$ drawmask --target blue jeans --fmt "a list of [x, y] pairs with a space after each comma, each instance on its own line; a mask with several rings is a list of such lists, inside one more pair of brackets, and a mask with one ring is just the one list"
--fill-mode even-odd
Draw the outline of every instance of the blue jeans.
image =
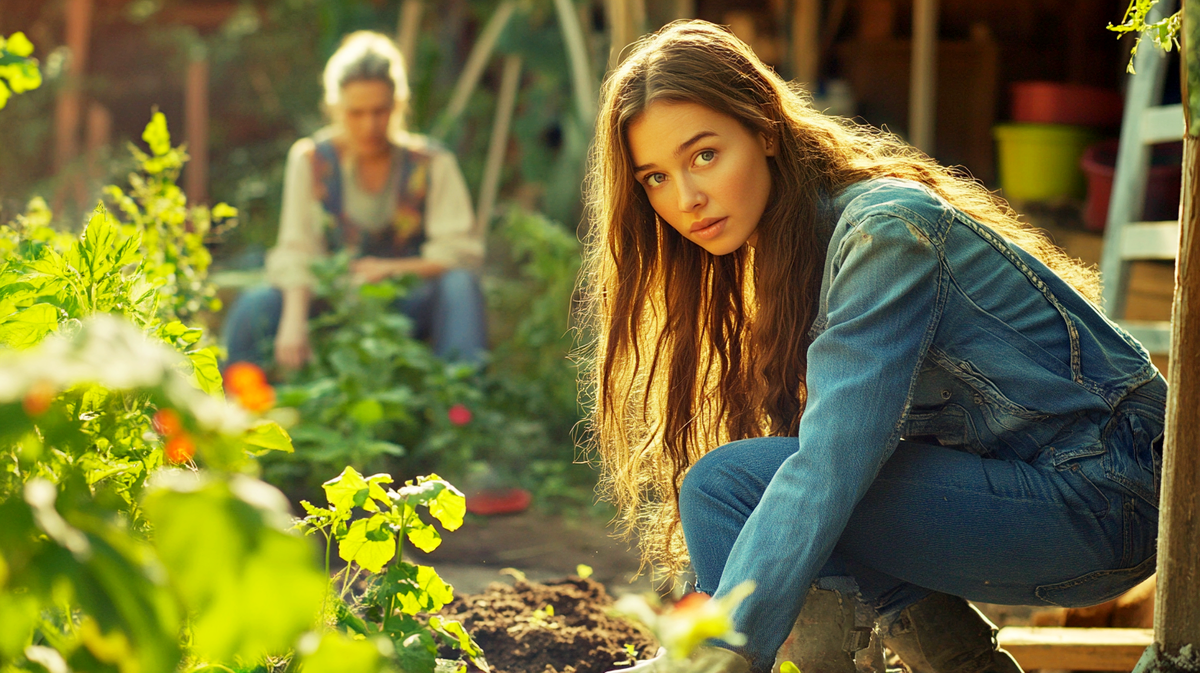
[[[414, 320], [417, 337], [431, 342], [436, 354], [441, 357], [475, 363], [481, 360], [486, 350], [486, 327], [484, 302], [478, 279], [469, 270], [453, 269], [419, 284], [397, 302], [396, 308]], [[243, 293], [235, 302], [225, 322], [222, 339], [226, 347], [228, 363], [242, 361], [265, 365], [272, 359], [274, 338], [277, 332], [282, 312], [282, 293], [275, 287], [259, 287]]]
[[[828, 589], [856, 588], [887, 625], [902, 610], [934, 590], [990, 603], [1048, 606], [1079, 606], [1099, 603], [1119, 595], [1154, 572], [1157, 529], [1157, 484], [1122, 483], [1131, 460], [1159, 474], [1161, 457], [1161, 426], [1149, 427], [1162, 407], [1161, 390], [1133, 394], [1117, 408], [1103, 429], [1104, 444], [1095, 454], [1063, 460], [1048, 446], [1031, 462], [990, 459], [942, 446], [902, 441], [854, 509], [830, 556], [822, 560], [815, 586]], [[772, 437], [737, 441], [712, 450], [691, 467], [682, 485], [679, 502], [682, 525], [699, 591], [715, 593], [731, 550], [779, 466], [799, 451], [797, 438]], [[757, 589], [735, 615], [735, 626], [749, 637], [742, 651], [756, 672], [769, 670], [803, 603], [806, 586], [796, 593], [787, 588], [788, 563], [757, 576]], [[819, 541], [798, 539], [790, 522], [806, 515], [803, 511], [764, 511], [750, 523], [797, 560], [808, 550], [824, 547]], [[751, 624], [738, 617], [747, 613], [758, 616]]]

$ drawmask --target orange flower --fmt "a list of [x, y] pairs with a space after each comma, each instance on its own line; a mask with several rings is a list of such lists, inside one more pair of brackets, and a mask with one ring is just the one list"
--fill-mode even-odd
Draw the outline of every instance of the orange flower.
[[184, 463], [189, 461], [195, 455], [195, 446], [190, 436], [186, 433], [182, 433], [169, 439], [165, 447], [166, 458], [173, 463]]
[[247, 389], [238, 394], [237, 398], [240, 404], [249, 411], [258, 412], [263, 412], [268, 410], [274, 406], [275, 400], [275, 394], [272, 386], [265, 385]]
[[710, 595], [699, 592], [693, 592], [682, 597], [673, 607], [673, 612], [680, 613], [685, 613], [697, 610], [711, 599]]
[[22, 407], [26, 414], [30, 416], [39, 416], [47, 412], [56, 394], [55, 388], [47, 382], [41, 381], [33, 385], [26, 393], [22, 400]]
[[252, 363], [244, 362], [238, 362], [229, 366], [224, 373], [224, 381], [226, 389], [235, 396], [240, 396], [243, 392], [267, 386], [266, 378], [262, 369]]
[[255, 412], [262, 412], [271, 408], [275, 402], [275, 394], [273, 389], [267, 382], [266, 377], [261, 368], [253, 364], [245, 362], [239, 362], [231, 365], [225, 370], [224, 378], [226, 391], [236, 399], [247, 410]]
[[159, 435], [170, 438], [179, 435], [183, 429], [182, 421], [177, 412], [169, 408], [165, 408], [157, 411], [153, 416], [152, 423], [155, 430]]

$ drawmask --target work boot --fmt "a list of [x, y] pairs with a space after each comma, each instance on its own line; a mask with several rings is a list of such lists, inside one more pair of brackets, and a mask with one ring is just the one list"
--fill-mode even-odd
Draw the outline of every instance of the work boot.
[[882, 653], [878, 639], [872, 637], [873, 615], [856, 595], [830, 590], [812, 588], [791, 632], [778, 652], [773, 673], [778, 673], [782, 662], [789, 661], [794, 663], [802, 673], [884, 673]]
[[912, 673], [1022, 673], [1022, 669], [1008, 652], [999, 648], [996, 638], [997, 627], [965, 599], [936, 592], [901, 611], [898, 616], [887, 625], [881, 624], [880, 629], [884, 645], [897, 655]]

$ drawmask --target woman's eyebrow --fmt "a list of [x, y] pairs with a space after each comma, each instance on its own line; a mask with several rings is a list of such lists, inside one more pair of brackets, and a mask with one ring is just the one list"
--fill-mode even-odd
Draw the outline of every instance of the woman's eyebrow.
[[[688, 150], [694, 144], [707, 137], [716, 137], [717, 133], [707, 130], [699, 132], [684, 142], [674, 151], [673, 156], [678, 157]], [[634, 167], [634, 173], [639, 173], [645, 170], [655, 167], [653, 163], [646, 164]]]

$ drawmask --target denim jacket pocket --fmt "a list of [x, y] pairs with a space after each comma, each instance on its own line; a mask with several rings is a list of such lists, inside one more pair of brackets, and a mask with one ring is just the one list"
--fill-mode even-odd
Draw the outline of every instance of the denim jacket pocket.
[[1140, 583], [1155, 572], [1157, 556], [1153, 554], [1136, 565], [1126, 569], [1094, 571], [1064, 582], [1038, 586], [1035, 590], [1035, 595], [1047, 604], [1060, 607], [1082, 607], [1094, 605], [1113, 599]]
[[1119, 408], [1118, 413], [1105, 430], [1105, 443], [1108, 449], [1104, 459], [1105, 472], [1108, 478], [1131, 494], [1157, 508], [1161, 473], [1163, 422], [1150, 412], [1134, 409], [1122, 412]]

